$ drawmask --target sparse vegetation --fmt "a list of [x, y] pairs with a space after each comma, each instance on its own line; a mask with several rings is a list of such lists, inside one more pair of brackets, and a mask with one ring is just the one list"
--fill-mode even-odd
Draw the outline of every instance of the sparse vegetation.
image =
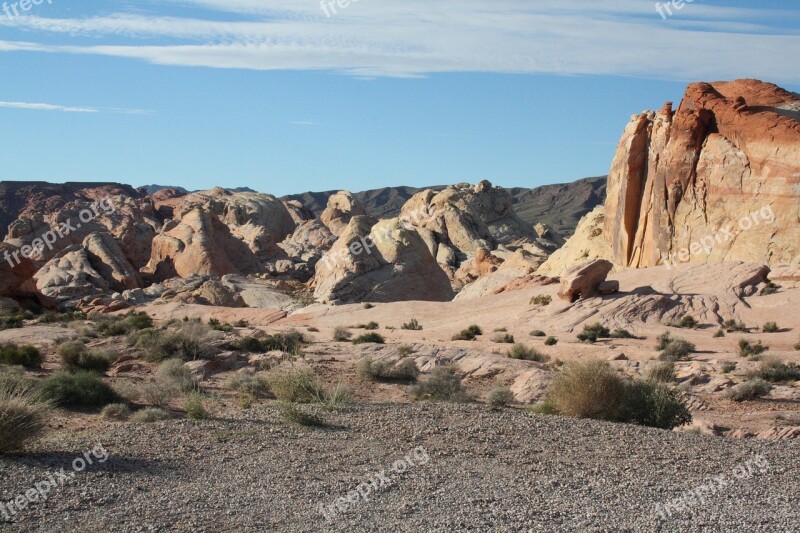
[[86, 371], [79, 371], [74, 373], [60, 372], [41, 382], [40, 389], [44, 397], [51, 400], [56, 406], [72, 408], [81, 408], [102, 407], [111, 403], [119, 402], [119, 395], [95, 373]]
[[740, 339], [738, 343], [740, 356], [745, 357], [749, 357], [758, 356], [768, 350], [770, 347], [763, 345], [761, 340], [754, 344], [749, 341], [745, 339]]
[[398, 354], [404, 357], [408, 356], [414, 353], [414, 349], [412, 345], [407, 344], [403, 344], [398, 347]]
[[58, 348], [58, 352], [61, 358], [64, 369], [71, 372], [83, 370], [102, 373], [108, 370], [111, 365], [111, 355], [102, 352], [90, 351], [84, 343], [79, 341], [68, 341], [61, 344]]
[[404, 330], [419, 331], [423, 330], [423, 326], [419, 324], [419, 323], [416, 318], [412, 318], [409, 322], [403, 324], [400, 328]]
[[189, 369], [185, 366], [183, 361], [178, 359], [170, 359], [161, 363], [157, 371], [157, 377], [172, 382], [178, 390], [188, 393], [197, 389], [199, 385], [197, 380]]
[[205, 406], [204, 396], [198, 391], [193, 391], [187, 395], [184, 408], [188, 419], [194, 421], [208, 420], [211, 417]]
[[558, 343], [558, 339], [554, 337], [550, 336], [544, 342], [545, 345], [548, 346], [553, 346], [557, 344]]
[[729, 319], [724, 322], [723, 326], [725, 330], [729, 333], [736, 332], [747, 332], [747, 327], [743, 322], [739, 321], [738, 322], [734, 319]]
[[684, 339], [677, 337], [672, 337], [666, 332], [658, 337], [657, 349], [660, 349], [659, 360], [669, 362], [682, 361], [687, 360], [689, 356], [696, 351], [696, 346], [692, 343]]
[[514, 395], [510, 388], [506, 386], [497, 386], [489, 393], [488, 400], [490, 406], [497, 408], [506, 407], [514, 402]]
[[232, 332], [234, 328], [231, 324], [221, 322], [217, 319], [211, 318], [208, 323], [211, 328], [216, 331], [225, 332]]
[[610, 338], [610, 330], [598, 322], [593, 324], [584, 326], [584, 331], [576, 337], [582, 342], [594, 343], [601, 338]]
[[286, 421], [306, 427], [324, 427], [326, 424], [325, 418], [316, 410], [312, 410], [308, 408], [301, 408], [292, 403], [285, 403], [281, 405], [280, 411], [281, 415]]
[[508, 331], [506, 327], [499, 327], [501, 328], [496, 328], [493, 330], [495, 333], [506, 332]]
[[500, 334], [493, 336], [492, 342], [496, 343], [500, 343], [513, 344], [515, 341], [514, 336], [506, 333]]
[[508, 357], [514, 359], [538, 362], [543, 363], [548, 361], [549, 357], [541, 353], [534, 348], [528, 347], [520, 343], [516, 343], [507, 353]]
[[0, 384], [0, 454], [6, 454], [20, 449], [43, 433], [46, 427], [50, 406], [36, 389], [20, 381], [15, 382], [3, 380]]
[[737, 367], [737, 363], [735, 362], [725, 362], [724, 364], [723, 362], [721, 369], [723, 373], [729, 373], [735, 371]]
[[537, 295], [530, 300], [529, 305], [533, 305], [546, 306], [552, 303], [552, 295]]
[[472, 325], [467, 328], [463, 330], [459, 333], [453, 336], [452, 341], [460, 340], [473, 341], [479, 336], [483, 334], [482, 329], [476, 325]]
[[457, 375], [454, 368], [447, 366], [441, 366], [436, 368], [416, 385], [412, 390], [412, 396], [418, 400], [448, 401], [457, 402], [464, 402], [470, 399], [464, 390], [461, 382], [461, 378]]
[[180, 393], [180, 391], [176, 384], [169, 379], [158, 376], [140, 387], [140, 392], [141, 398], [149, 405], [160, 408], [167, 408], [171, 403]]
[[776, 333], [780, 331], [780, 329], [776, 322], [768, 322], [763, 325], [762, 330], [765, 333]]
[[285, 333], [278, 333], [262, 339], [258, 339], [253, 337], [245, 337], [238, 339], [229, 345], [235, 350], [252, 353], [264, 353], [272, 351], [280, 351], [292, 355], [300, 355], [303, 348], [308, 342], [301, 332], [293, 330]]
[[800, 380], [800, 367], [792, 363], [787, 364], [775, 357], [770, 357], [762, 361], [758, 370], [756, 376], [768, 382], [779, 383], [791, 382]]
[[620, 339], [632, 339], [637, 338], [625, 329], [618, 328], [613, 331], [610, 336], [611, 338]]
[[135, 424], [140, 424], [153, 423], [170, 419], [171, 415], [166, 410], [158, 408], [146, 408], [136, 412], [131, 416], [130, 421]]
[[364, 334], [352, 340], [353, 344], [361, 344], [370, 343], [385, 344], [385, 338], [378, 333], [372, 332], [370, 333]]
[[649, 381], [661, 383], [673, 383], [676, 378], [676, 372], [674, 363], [670, 361], [660, 361], [652, 364], [647, 367], [645, 373], [645, 378]]
[[271, 371], [267, 376], [267, 382], [272, 393], [281, 401], [295, 403], [310, 403], [324, 395], [325, 391], [313, 370], [307, 367], [301, 367], [281, 366]]
[[158, 362], [168, 359], [180, 359], [184, 361], [188, 361], [211, 358], [213, 354], [209, 344], [213, 337], [214, 332], [209, 326], [195, 321], [185, 321], [175, 329], [171, 328], [166, 330], [159, 331], [147, 329], [131, 333], [128, 339], [128, 344], [143, 352], [146, 359], [151, 362]]
[[756, 378], [746, 382], [735, 386], [730, 389], [727, 394], [728, 398], [736, 402], [751, 401], [768, 395], [772, 389], [772, 385], [759, 378]]
[[38, 349], [30, 345], [19, 346], [13, 343], [4, 343], [0, 345], [0, 364], [15, 366], [22, 366], [26, 368], [33, 369], [40, 368], [44, 361], [44, 357]]
[[691, 416], [675, 392], [663, 384], [636, 380], [626, 380], [619, 376], [607, 363], [598, 361], [576, 362], [567, 365], [551, 385], [544, 403], [548, 411], [553, 410], [566, 416], [632, 423], [665, 429], [671, 429], [685, 424], [691, 421]]
[[111, 420], [124, 420], [129, 418], [131, 414], [131, 411], [127, 404], [123, 403], [114, 403], [105, 406], [102, 410], [101, 413], [104, 418]]
[[720, 338], [725, 337], [725, 330], [723, 329], [719, 329], [714, 335], [713, 337], [716, 338]]
[[534, 330], [530, 332], [529, 335], [533, 337], [545, 337], [546, 335], [547, 334], [543, 331], [539, 330]]
[[245, 328], [249, 327], [249, 324], [247, 320], [241, 319], [233, 323], [234, 328]]
[[269, 384], [266, 376], [244, 372], [238, 372], [231, 377], [228, 382], [228, 388], [242, 394], [247, 394], [254, 398], [268, 397], [270, 394]]
[[347, 342], [351, 340], [352, 336], [352, 332], [350, 332], [348, 328], [341, 326], [337, 326], [334, 331], [333, 338], [334, 342]]
[[369, 331], [371, 331], [378, 330], [380, 326], [377, 322], [371, 321], [362, 328]]
[[695, 318], [690, 315], [684, 315], [680, 320], [674, 321], [670, 321], [667, 325], [675, 328], [690, 329], [694, 329], [698, 327], [699, 323]]
[[410, 359], [405, 359], [395, 364], [385, 360], [375, 360], [370, 357], [365, 357], [356, 365], [356, 373], [359, 378], [364, 380], [379, 381], [415, 381], [420, 373], [414, 361]]
[[133, 331], [148, 329], [153, 327], [153, 321], [145, 312], [131, 312], [123, 317], [117, 316], [101, 315], [103, 316], [93, 315], [89, 318], [99, 323], [96, 326], [97, 331], [101, 334], [108, 337], [126, 335]]

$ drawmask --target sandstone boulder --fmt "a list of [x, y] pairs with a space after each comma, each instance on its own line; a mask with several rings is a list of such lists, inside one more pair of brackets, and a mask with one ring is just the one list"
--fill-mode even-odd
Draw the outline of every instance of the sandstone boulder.
[[329, 228], [333, 235], [340, 236], [353, 217], [366, 215], [366, 211], [362, 203], [348, 191], [341, 191], [329, 197], [327, 207], [321, 214], [320, 219], [325, 226]]
[[603, 206], [599, 206], [581, 219], [575, 232], [562, 247], [550, 255], [542, 265], [538, 268], [537, 273], [548, 276], [557, 276], [567, 269], [580, 264], [597, 259], [605, 259], [613, 262], [613, 252], [609, 241], [606, 237], [604, 231], [605, 218]]
[[575, 266], [565, 271], [561, 277], [561, 286], [558, 295], [561, 299], [571, 302], [575, 302], [580, 298], [586, 299], [595, 296], [599, 294], [599, 288], [613, 268], [612, 263], [606, 260], [595, 260], [590, 262]]
[[0, 242], [0, 295], [8, 295], [20, 289], [25, 290], [35, 290], [35, 285], [32, 280], [36, 272], [36, 269], [32, 261], [22, 256], [19, 249], [12, 245]]

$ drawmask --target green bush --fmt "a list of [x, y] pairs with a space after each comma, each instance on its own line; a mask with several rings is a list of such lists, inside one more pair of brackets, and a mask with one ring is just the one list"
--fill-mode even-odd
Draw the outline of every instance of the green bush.
[[745, 339], [740, 339], [738, 343], [740, 356], [744, 357], [748, 357], [757, 356], [763, 353], [769, 349], [769, 347], [764, 345], [759, 341], [755, 344]]
[[725, 330], [723, 329], [719, 329], [714, 335], [713, 337], [716, 338], [720, 338], [725, 337]]
[[21, 449], [29, 442], [35, 439], [45, 431], [50, 409], [50, 404], [44, 400], [39, 392], [32, 387], [21, 382], [13, 382], [9, 381], [0, 382], [0, 454], [4, 454]]
[[268, 397], [270, 393], [269, 383], [266, 377], [261, 375], [240, 372], [233, 375], [228, 382], [228, 388], [237, 392], [250, 395], [255, 398], [260, 397]]
[[737, 322], [734, 318], [724, 321], [723, 326], [728, 333], [737, 332], [747, 332], [747, 328], [745, 324], [741, 321]]
[[43, 324], [63, 323], [64, 324], [78, 320], [85, 320], [87, 316], [83, 313], [78, 311], [71, 311], [59, 312], [47, 311], [38, 318], [38, 323]]
[[74, 373], [60, 372], [41, 382], [41, 391], [44, 396], [58, 406], [72, 408], [81, 408], [102, 407], [111, 403], [119, 402], [120, 398], [112, 388], [101, 380], [96, 373], [85, 371], [79, 371]]
[[506, 333], [507, 334], [499, 334], [492, 337], [492, 342], [497, 343], [513, 344], [515, 341], [514, 336]]
[[415, 381], [420, 373], [414, 361], [410, 359], [405, 359], [395, 364], [385, 360], [374, 360], [370, 357], [366, 357], [359, 361], [356, 367], [356, 374], [361, 380], [382, 381]]
[[412, 318], [408, 323], [404, 323], [401, 327], [401, 329], [406, 330], [418, 331], [423, 330], [423, 328], [415, 318]]
[[111, 365], [111, 359], [108, 354], [92, 351], [90, 351], [84, 343], [79, 341], [68, 341], [58, 346], [58, 351], [65, 369], [71, 372], [83, 370], [102, 373], [108, 370]]
[[208, 323], [211, 328], [216, 331], [225, 332], [232, 332], [235, 328], [230, 324], [221, 322], [217, 319], [211, 318]]
[[671, 361], [662, 361], [649, 365], [646, 369], [645, 376], [648, 381], [667, 383], [671, 383], [675, 381], [676, 377], [676, 372], [674, 363]]
[[0, 330], [12, 329], [21, 328], [23, 325], [25, 319], [23, 315], [17, 314], [18, 315], [4, 316], [0, 316]]
[[253, 337], [246, 337], [236, 340], [230, 345], [233, 349], [253, 353], [263, 353], [273, 351], [281, 351], [293, 355], [298, 355], [302, 353], [302, 349], [307, 343], [307, 341], [302, 333], [293, 330], [286, 333], [278, 333], [263, 339], [257, 339]]
[[700, 324], [695, 318], [690, 315], [684, 315], [680, 320], [676, 321], [672, 321], [668, 323], [669, 326], [677, 328], [690, 329], [695, 329]]
[[234, 322], [233, 326], [236, 328], [245, 328], [249, 327], [249, 324], [247, 320], [242, 319], [235, 322]]
[[94, 315], [90, 318], [99, 320], [97, 327], [97, 331], [105, 336], [119, 336], [128, 334], [133, 331], [143, 330], [153, 327], [153, 320], [145, 312], [132, 312], [123, 317], [103, 315], [99, 317]]
[[554, 337], [550, 336], [544, 342], [545, 345], [548, 346], [553, 346], [557, 344], [558, 343], [558, 339]]
[[552, 295], [537, 295], [530, 300], [529, 305], [538, 305], [545, 306], [549, 305], [552, 301]]
[[737, 402], [750, 401], [760, 398], [769, 394], [773, 386], [758, 377], [747, 382], [735, 386], [728, 390], [727, 396], [732, 400]]
[[40, 368], [44, 361], [44, 357], [38, 349], [30, 345], [19, 346], [13, 343], [0, 344], [0, 364], [15, 366], [22, 366], [26, 368], [33, 369]]
[[462, 387], [461, 379], [455, 372], [454, 368], [447, 366], [436, 367], [436, 368], [416, 385], [412, 389], [411, 393], [415, 399], [420, 400], [463, 402], [470, 400]]
[[516, 343], [507, 353], [508, 357], [513, 359], [531, 361], [543, 363], [549, 360], [549, 357], [539, 352], [535, 349], [524, 345], [520, 343]]
[[613, 331], [610, 336], [611, 338], [620, 339], [632, 339], [637, 338], [625, 329], [618, 328]]
[[130, 421], [135, 424], [140, 424], [153, 423], [170, 419], [171, 415], [166, 410], [159, 408], [146, 408], [136, 412], [131, 416]]
[[370, 343], [385, 344], [385, 338], [378, 333], [371, 333], [365, 334], [358, 337], [353, 340], [353, 344], [361, 344]]
[[488, 401], [491, 406], [496, 408], [505, 407], [513, 403], [515, 399], [513, 393], [509, 387], [505, 386], [496, 386], [489, 394]]
[[267, 382], [270, 389], [277, 399], [285, 402], [302, 403], [310, 403], [323, 396], [325, 391], [315, 373], [310, 368], [304, 367], [279, 367], [267, 374]]
[[663, 384], [636, 380], [626, 380], [619, 376], [607, 363], [598, 361], [568, 363], [551, 385], [544, 403], [548, 408], [566, 416], [632, 423], [665, 429], [671, 429], [685, 424], [691, 421], [691, 415], [675, 393]]
[[287, 421], [306, 427], [324, 427], [326, 423], [324, 416], [317, 409], [301, 408], [291, 403], [282, 403], [280, 410], [281, 416]]
[[363, 329], [368, 330], [378, 330], [380, 325], [376, 322], [372, 321], [365, 325]]
[[763, 325], [762, 330], [765, 333], [776, 333], [780, 331], [780, 329], [776, 322], [768, 322]]
[[756, 374], [760, 378], [768, 382], [781, 383], [790, 382], [800, 380], [800, 367], [792, 363], [788, 364], [784, 363], [778, 358], [769, 358], [762, 362]]
[[352, 337], [352, 333], [350, 332], [348, 328], [341, 326], [337, 326], [334, 331], [333, 340], [337, 342], [346, 342], [350, 341]]
[[666, 344], [659, 355], [659, 360], [671, 362], [687, 360], [691, 354], [696, 351], [696, 346], [682, 338], [671, 338]]
[[601, 338], [610, 338], [610, 330], [598, 322], [593, 324], [584, 326], [584, 331], [576, 337], [582, 342], [594, 343]]
[[187, 395], [184, 408], [188, 419], [195, 421], [206, 420], [210, 418], [210, 415], [206, 409], [204, 399], [202, 395], [199, 391], [193, 391]]

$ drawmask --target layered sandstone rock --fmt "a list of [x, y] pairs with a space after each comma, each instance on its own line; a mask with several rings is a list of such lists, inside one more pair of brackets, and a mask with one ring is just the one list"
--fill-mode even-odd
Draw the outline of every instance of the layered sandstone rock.
[[[613, 261], [614, 255], [609, 240], [606, 236], [604, 229], [605, 225], [605, 212], [603, 206], [599, 206], [581, 219], [574, 234], [564, 245], [551, 255], [547, 259], [538, 269], [537, 273], [546, 276], [559, 276], [564, 271], [579, 264], [598, 259], [604, 259]], [[615, 265], [615, 271], [619, 266]]]
[[453, 297], [449, 279], [436, 262], [419, 234], [404, 227], [397, 218], [377, 222], [373, 218], [358, 215], [352, 219], [328, 253], [317, 265], [314, 283], [314, 297], [323, 302], [332, 303], [371, 301], [382, 302], [411, 300], [446, 301]]
[[[586, 299], [597, 295], [601, 293], [601, 287], [606, 280], [613, 267], [612, 263], [606, 260], [598, 259], [571, 268], [565, 271], [561, 277], [561, 286], [558, 295], [560, 298], [569, 302], [574, 302], [580, 298]], [[619, 285], [617, 282], [615, 290], [619, 290]], [[609, 289], [607, 292], [616, 292]]]
[[624, 266], [641, 267], [684, 262], [710, 262], [740, 260], [776, 265], [790, 263], [800, 255], [800, 98], [774, 85], [754, 80], [740, 80], [729, 83], [698, 83], [690, 85], [677, 111], [673, 111], [670, 102], [658, 113], [648, 112], [633, 117], [621, 140], [609, 174], [604, 228], [616, 261]]
[[36, 268], [31, 260], [21, 255], [21, 251], [14, 246], [9, 244], [0, 242], [0, 295], [4, 295], [13, 293], [19, 289], [35, 290], [35, 285], [32, 281], [33, 277], [36, 272]]
[[329, 197], [327, 207], [319, 217], [322, 222], [336, 237], [340, 236], [353, 217], [366, 215], [365, 209], [362, 203], [351, 193], [347, 191], [341, 191]]
[[475, 281], [462, 289], [454, 300], [468, 300], [494, 294], [546, 285], [557, 282], [557, 280], [536, 274], [537, 269], [541, 263], [541, 257], [530, 253], [523, 249], [519, 249], [512, 256], [490, 272], [486, 272]]

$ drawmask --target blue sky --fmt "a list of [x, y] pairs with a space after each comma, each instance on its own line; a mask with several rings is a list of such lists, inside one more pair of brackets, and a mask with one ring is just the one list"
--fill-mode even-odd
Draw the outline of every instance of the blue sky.
[[755, 2], [698, 0], [662, 17], [651, 0], [403, 0], [360, 0], [326, 15], [317, 0], [110, 0], [102, 1], [45, 0], [27, 12], [7, 1], [9, 14], [0, 13], [0, 136], [2, 180], [116, 181], [140, 185], [152, 183], [179, 185], [192, 189], [245, 186], [279, 195], [309, 190], [366, 189], [392, 185], [428, 185], [487, 179], [504, 186], [534, 186], [607, 173], [620, 134], [632, 114], [661, 107], [666, 100], [679, 101], [687, 82], [754, 77], [800, 92], [800, 9], [788, 0]]

